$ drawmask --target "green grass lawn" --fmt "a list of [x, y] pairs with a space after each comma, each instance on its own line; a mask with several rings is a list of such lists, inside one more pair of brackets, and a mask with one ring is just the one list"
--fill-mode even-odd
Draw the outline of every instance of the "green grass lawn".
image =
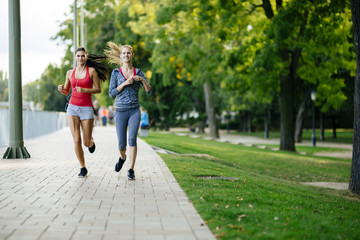
[[[220, 239], [360, 239], [360, 198], [351, 194], [347, 191], [342, 191], [305, 186], [301, 182], [315, 181], [344, 182], [349, 182], [351, 160], [321, 157], [305, 156], [294, 153], [283, 152], [218, 142], [214, 141], [160, 133], [151, 131], [149, 138], [142, 138], [149, 144], [185, 155], [174, 155], [160, 154], [175, 177], [213, 233]], [[231, 177], [236, 179], [203, 178], [203, 176]], [[198, 156], [185, 154], [208, 154]]]

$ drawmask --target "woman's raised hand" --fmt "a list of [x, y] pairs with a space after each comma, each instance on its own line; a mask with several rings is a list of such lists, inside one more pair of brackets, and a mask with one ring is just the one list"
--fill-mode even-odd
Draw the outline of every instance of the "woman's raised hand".
[[64, 90], [64, 86], [62, 85], [58, 85], [58, 91], [62, 92]]

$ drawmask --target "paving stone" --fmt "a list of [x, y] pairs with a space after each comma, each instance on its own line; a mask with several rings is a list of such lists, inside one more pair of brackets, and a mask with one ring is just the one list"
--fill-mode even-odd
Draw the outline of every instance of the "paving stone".
[[127, 160], [119, 174], [114, 171], [114, 166], [119, 157], [115, 127], [108, 127], [95, 127], [94, 132], [94, 138], [97, 146], [96, 151], [91, 155], [85, 146], [84, 151], [87, 168], [89, 172], [87, 177], [81, 179], [77, 177], [80, 169], [74, 150], [73, 142], [69, 127], [51, 134], [34, 139], [25, 141], [25, 146], [31, 155], [31, 159], [0, 159], [0, 239], [129, 239], [133, 240], [150, 239], [216, 239], [199, 215], [163, 161], [151, 147], [142, 140], [138, 138], [138, 156], [135, 168], [136, 181], [127, 180], [127, 171], [130, 165]]

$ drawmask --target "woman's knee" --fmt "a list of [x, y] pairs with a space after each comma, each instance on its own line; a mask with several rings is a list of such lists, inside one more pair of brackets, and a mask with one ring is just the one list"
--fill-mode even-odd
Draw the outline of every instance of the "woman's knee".
[[84, 146], [89, 147], [90, 147], [91, 143], [91, 138], [90, 140], [86, 139], [85, 138], [83, 142]]
[[77, 137], [74, 137], [73, 140], [75, 145], [81, 145], [81, 138]]
[[120, 151], [122, 151], [126, 150], [126, 146], [127, 146], [126, 140], [123, 139], [125, 138], [120, 138], [118, 142], [118, 147]]

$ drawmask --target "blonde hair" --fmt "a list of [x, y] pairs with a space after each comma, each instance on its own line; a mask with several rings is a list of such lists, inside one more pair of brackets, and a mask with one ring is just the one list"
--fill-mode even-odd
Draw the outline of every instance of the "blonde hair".
[[116, 43], [112, 42], [107, 42], [107, 49], [104, 50], [104, 52], [106, 56], [109, 60], [109, 63], [113, 63], [122, 66], [123, 62], [122, 58], [120, 58], [121, 52], [122, 54], [122, 49], [126, 47], [127, 48], [129, 48], [132, 54], [133, 57], [134, 55], [133, 48], [129, 45], [120, 45], [122, 44], [117, 45]]

